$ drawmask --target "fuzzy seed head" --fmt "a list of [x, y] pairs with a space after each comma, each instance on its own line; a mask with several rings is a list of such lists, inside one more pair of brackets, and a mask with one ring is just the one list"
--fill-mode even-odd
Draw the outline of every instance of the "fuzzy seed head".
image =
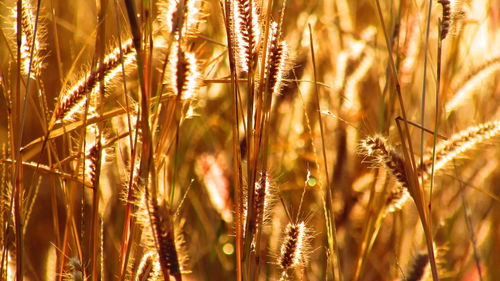
[[237, 64], [240, 71], [246, 74], [252, 66], [252, 58], [257, 47], [260, 34], [259, 16], [256, 5], [256, 1], [242, 0], [232, 0], [232, 19], [234, 26], [233, 34]]
[[167, 33], [176, 35], [176, 38], [178, 38], [179, 29], [179, 21], [178, 17], [182, 15], [183, 17], [182, 34], [190, 36], [195, 35], [198, 31], [198, 26], [203, 17], [202, 11], [200, 7], [202, 1], [198, 0], [189, 0], [185, 1], [185, 11], [182, 13], [179, 9], [179, 1], [175, 0], [162, 0], [158, 2], [158, 9], [159, 13], [158, 18], [162, 27]]
[[410, 198], [411, 197], [409, 193], [407, 188], [404, 188], [399, 186], [392, 190], [386, 200], [385, 206], [386, 208], [384, 213], [384, 217], [391, 213], [401, 210], [404, 205]]
[[[436, 146], [436, 157], [434, 165], [434, 171], [442, 169], [447, 163], [460, 155], [473, 148], [477, 145], [500, 134], [500, 120], [495, 120], [474, 126], [471, 126], [464, 130], [452, 136], [452, 137]], [[426, 173], [423, 175], [427, 176], [431, 174], [432, 166], [432, 150], [422, 164], [421, 169]]]
[[304, 222], [297, 223], [299, 224], [289, 223], [287, 226], [285, 232], [285, 237], [281, 248], [279, 260], [279, 265], [284, 271], [304, 264], [306, 259], [307, 250], [309, 246], [308, 243], [309, 243], [308, 230]]
[[464, 13], [460, 6], [459, 1], [455, 0], [438, 0], [438, 3], [442, 5], [441, 31], [440, 37], [443, 41], [454, 27], [456, 21], [461, 19], [464, 17]]
[[122, 46], [115, 49], [104, 57], [103, 64], [98, 67], [97, 69], [86, 74], [67, 90], [62, 93], [59, 103], [55, 110], [55, 116], [56, 120], [73, 120], [76, 114], [81, 113], [87, 101], [87, 93], [93, 94], [98, 87], [102, 75], [105, 85], [114, 79], [121, 73], [122, 53], [124, 66], [134, 65], [136, 59], [136, 55], [132, 40], [128, 39]]
[[408, 274], [405, 279], [405, 280], [409, 281], [413, 281], [426, 280], [422, 278], [424, 277], [426, 272], [426, 268], [428, 268], [429, 264], [429, 258], [427, 254], [419, 254], [414, 258], [413, 263]]
[[458, 108], [469, 100], [468, 97], [475, 91], [473, 90], [489, 77], [496, 73], [500, 68], [500, 57], [498, 56], [493, 58], [486, 61], [476, 68], [471, 71], [465, 78], [454, 87], [455, 89], [452, 97], [446, 104], [446, 111], [450, 112]]
[[140, 264], [139, 264], [135, 281], [154, 281], [158, 280], [161, 276], [161, 270], [159, 262], [157, 253], [152, 251], [148, 251], [142, 258]]
[[[22, 27], [21, 44], [21, 73], [28, 76], [30, 65], [30, 60], [32, 60], [31, 74], [31, 78], [35, 79], [36, 75], [38, 75], [43, 67], [43, 57], [40, 55], [46, 45], [42, 41], [45, 35], [45, 27], [39, 22], [37, 26], [37, 32], [35, 37], [35, 22], [36, 18], [32, 7], [29, 1], [23, 1], [23, 5], [21, 13], [21, 23]], [[13, 17], [14, 18], [13, 23], [15, 34], [17, 34], [17, 7], [14, 7], [12, 11]]]
[[153, 201], [157, 200], [153, 198], [151, 214], [152, 224], [156, 238], [159, 261], [165, 280], [168, 276], [172, 276], [178, 281], [182, 279], [180, 266], [175, 241], [175, 235], [173, 229], [173, 221], [170, 212], [166, 206], [160, 206]]
[[167, 86], [170, 93], [176, 96], [178, 96], [183, 100], [190, 100], [195, 97], [200, 86], [201, 75], [198, 63], [194, 53], [186, 52], [179, 48], [178, 44], [174, 44], [169, 57], [168, 68], [168, 72], [164, 78], [164, 82]]
[[269, 76], [269, 92], [276, 95], [280, 94], [282, 86], [282, 82], [286, 75], [288, 71], [288, 47], [286, 41], [280, 41], [280, 34], [277, 22], [272, 22], [270, 28], [268, 44], [268, 56], [266, 62], [266, 77]]
[[395, 179], [398, 185], [389, 195], [386, 201], [384, 216], [385, 216], [389, 213], [394, 212], [402, 208], [404, 204], [410, 197], [408, 190], [409, 185], [408, 178], [405, 171], [403, 159], [387, 142], [382, 136], [375, 136], [373, 137], [368, 137], [361, 142], [359, 150], [363, 154], [364, 154], [370, 158], [374, 159], [376, 165], [384, 165], [385, 167]]
[[390, 146], [384, 138], [380, 136], [375, 136], [373, 137], [369, 137], [365, 139], [361, 142], [359, 150], [363, 154], [375, 160], [375, 164], [383, 164], [390, 172], [395, 178], [399, 185], [406, 188], [409, 186], [408, 181], [404, 167], [404, 162], [402, 158], [395, 150], [392, 146]]

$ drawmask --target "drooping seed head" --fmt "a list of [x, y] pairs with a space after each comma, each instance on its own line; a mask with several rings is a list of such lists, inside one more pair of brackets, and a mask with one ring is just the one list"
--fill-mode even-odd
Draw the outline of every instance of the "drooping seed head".
[[122, 71], [121, 66], [122, 60], [125, 67], [134, 64], [136, 58], [135, 51], [132, 40], [130, 39], [124, 42], [121, 47], [116, 48], [104, 57], [103, 64], [98, 66], [95, 70], [84, 74], [82, 78], [80, 79], [66, 90], [62, 92], [57, 106], [55, 110], [55, 119], [59, 121], [63, 119], [73, 119], [76, 114], [81, 113], [87, 101], [87, 95], [91, 95], [97, 88], [102, 75], [105, 86], [118, 76], [118, 74]]
[[384, 165], [384, 166], [396, 180], [397, 184], [396, 188], [389, 194], [386, 200], [384, 216], [391, 212], [401, 209], [404, 204], [410, 197], [408, 190], [409, 184], [404, 165], [404, 161], [400, 155], [387, 142], [382, 136], [375, 136], [373, 137], [369, 137], [363, 140], [360, 144], [359, 151], [363, 154], [374, 160], [376, 165]]
[[[459, 155], [464, 153], [473, 148], [477, 145], [500, 134], [500, 120], [495, 120], [481, 124], [472, 126], [471, 126], [455, 134], [450, 138], [437, 145], [436, 148], [434, 167], [434, 171], [437, 171], [441, 169], [450, 161], [457, 158]], [[425, 158], [423, 163], [420, 168], [426, 178], [432, 173], [432, 151], [430, 151]]]

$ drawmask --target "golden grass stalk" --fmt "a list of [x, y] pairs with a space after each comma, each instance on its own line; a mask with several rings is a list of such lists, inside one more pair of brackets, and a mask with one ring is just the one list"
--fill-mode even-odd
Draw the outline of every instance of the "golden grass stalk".
[[[500, 120], [495, 120], [481, 124], [472, 126], [471, 126], [455, 134], [447, 140], [440, 143], [436, 148], [434, 166], [434, 171], [437, 171], [441, 169], [450, 161], [457, 158], [459, 155], [464, 153], [487, 140], [497, 136], [500, 132]], [[430, 176], [431, 172], [433, 159], [432, 158], [432, 152], [430, 152], [420, 167], [421, 171], [425, 173], [424, 176]]]
[[93, 93], [97, 88], [100, 80], [103, 79], [105, 84], [111, 81], [120, 73], [122, 59], [125, 66], [135, 63], [135, 51], [133, 47], [133, 43], [131, 39], [129, 39], [122, 44], [122, 46], [116, 48], [104, 57], [103, 64], [98, 66], [96, 70], [87, 73], [73, 85], [63, 92], [60, 97], [59, 102], [54, 112], [55, 120], [70, 119], [77, 113], [78, 113], [85, 104], [87, 100], [87, 93]]

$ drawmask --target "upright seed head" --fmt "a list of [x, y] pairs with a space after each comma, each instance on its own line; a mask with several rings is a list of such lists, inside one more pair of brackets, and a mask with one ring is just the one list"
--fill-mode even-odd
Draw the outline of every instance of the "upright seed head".
[[[34, 10], [29, 1], [23, 1], [21, 13], [21, 23], [22, 27], [21, 44], [21, 71], [23, 75], [28, 75], [31, 59], [31, 78], [35, 78], [40, 72], [43, 67], [43, 59], [42, 52], [45, 47], [43, 41], [46, 34], [45, 26], [39, 21], [35, 35], [35, 26], [36, 18], [34, 12]], [[15, 32], [17, 35], [17, 17], [18, 15], [17, 6], [13, 8], [12, 13], [14, 18], [13, 23]]]
[[456, 23], [456, 21], [464, 17], [464, 13], [461, 8], [457, 0], [438, 0], [438, 3], [442, 5], [441, 31], [440, 38], [441, 36], [441, 40], [444, 40], [453, 28]]
[[174, 43], [171, 49], [171, 52], [169, 56], [168, 71], [164, 78], [164, 84], [166, 84], [169, 92], [183, 100], [190, 100], [195, 97], [200, 85], [201, 75], [196, 57], [194, 53], [187, 52], [179, 48], [178, 44]]
[[142, 258], [140, 264], [139, 264], [135, 281], [155, 281], [160, 278], [161, 270], [159, 262], [157, 253], [150, 251], [145, 254]]
[[175, 235], [173, 229], [173, 223], [170, 212], [166, 206], [160, 206], [156, 203], [152, 203], [157, 199], [152, 199], [151, 213], [152, 213], [151, 217], [155, 235], [156, 237], [159, 260], [164, 277], [166, 280], [170, 276], [174, 277], [176, 281], [182, 280], [180, 266], [175, 241]]
[[[270, 216], [271, 210], [275, 202], [275, 190], [271, 183], [270, 179], [265, 171], [263, 171], [259, 180], [255, 184], [254, 206], [253, 207], [255, 211], [256, 217], [256, 223], [255, 221], [257, 227], [262, 224], [264, 224], [268, 221]], [[245, 206], [245, 219], [247, 211]]]
[[272, 22], [270, 28], [268, 44], [268, 50], [266, 64], [266, 78], [268, 77], [269, 81], [268, 84], [269, 88], [269, 92], [275, 94], [280, 94], [282, 85], [282, 81], [285, 77], [288, 71], [288, 47], [286, 41], [281, 41], [280, 38], [281, 36], [277, 22]]
[[179, 17], [182, 16], [182, 34], [190, 36], [195, 35], [198, 31], [198, 27], [204, 16], [203, 16], [200, 5], [202, 1], [198, 0], [186, 0], [184, 3], [184, 12], [180, 11], [179, 1], [175, 0], [160, 0], [158, 3], [158, 9], [159, 13], [158, 18], [162, 28], [165, 31], [169, 34], [174, 34], [178, 39], [178, 34], [180, 30], [179, 21]]
[[280, 266], [284, 272], [289, 269], [294, 268], [298, 266], [304, 265], [307, 258], [309, 247], [309, 241], [310, 237], [308, 236], [310, 231], [306, 228], [305, 222], [301, 222], [299, 223], [289, 223], [286, 228], [285, 233], [285, 237], [282, 244], [278, 261]]
[[251, 67], [252, 69], [252, 63], [254, 54], [257, 50], [258, 41], [260, 36], [260, 30], [258, 10], [256, 6], [256, 1], [246, 0], [232, 0], [232, 13], [231, 22], [234, 23], [230, 26], [235, 28], [232, 31], [232, 37], [234, 42], [237, 64], [240, 72], [247, 73]]

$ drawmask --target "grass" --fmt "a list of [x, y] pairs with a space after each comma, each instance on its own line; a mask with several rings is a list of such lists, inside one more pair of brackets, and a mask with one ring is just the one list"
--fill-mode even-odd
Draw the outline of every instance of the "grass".
[[0, 3], [0, 184], [0, 280], [227, 280], [246, 281], [269, 280], [496, 280], [500, 275], [498, 254], [500, 249], [499, 150], [500, 117], [499, 54], [495, 48], [500, 42], [496, 1], [378, 1], [214, 0], [96, 1], [17, 1]]

